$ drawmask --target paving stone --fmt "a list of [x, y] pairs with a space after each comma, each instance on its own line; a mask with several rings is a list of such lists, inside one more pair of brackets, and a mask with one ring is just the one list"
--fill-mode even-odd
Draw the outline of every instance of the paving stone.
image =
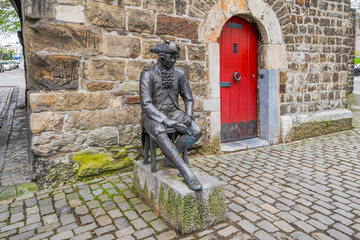
[[106, 234], [106, 235], [99, 237], [93, 239], [96, 240], [111, 240], [116, 238], [114, 236], [110, 234]]
[[55, 235], [50, 238], [50, 240], [59, 240], [66, 239], [70, 238], [74, 236], [73, 232], [69, 230], [69, 231], [62, 232]]
[[122, 202], [118, 204], [119, 208], [123, 211], [125, 211], [131, 209], [131, 206], [126, 202]]
[[60, 227], [60, 223], [55, 223], [46, 225], [43, 226], [38, 228], [37, 231], [39, 233], [48, 232], [46, 231], [51, 231], [59, 227]]
[[20, 206], [12, 207], [10, 213], [11, 211], [11, 215], [12, 214], [22, 213], [23, 211], [23, 206], [22, 205]]
[[134, 205], [140, 204], [143, 202], [138, 198], [133, 198], [129, 200], [131, 201], [130, 202]]
[[76, 222], [75, 217], [74, 218], [73, 214], [69, 214], [61, 216], [60, 217], [60, 221], [62, 225], [68, 225], [68, 224]]
[[101, 186], [103, 187], [101, 188], [105, 189], [109, 189], [114, 187], [111, 183], [107, 183]]
[[82, 205], [75, 208], [75, 213], [78, 215], [83, 215], [88, 213], [89, 212], [88, 208], [84, 205]]
[[93, 195], [98, 196], [102, 194], [103, 192], [103, 190], [99, 188], [100, 189], [97, 189], [93, 191], [92, 192]]
[[294, 239], [309, 240], [315, 240], [312, 237], [307, 234], [302, 232], [297, 231], [291, 234], [291, 235]]
[[101, 228], [95, 229], [96, 236], [97, 235], [99, 236], [105, 233], [107, 233], [116, 229], [114, 225], [108, 225], [106, 226]]
[[84, 201], [88, 201], [93, 200], [95, 199], [94, 195], [90, 194], [87, 194], [83, 196]]
[[115, 218], [114, 221], [115, 224], [118, 229], [122, 229], [128, 227], [130, 224], [126, 218], [124, 217], [117, 217], [119, 218]]
[[175, 231], [171, 230], [172, 231], [168, 231], [163, 233], [158, 236], [157, 237], [158, 240], [170, 240], [176, 238], [177, 235]]
[[152, 228], [146, 228], [135, 232], [134, 235], [137, 239], [142, 239], [152, 235], [156, 233], [155, 232]]
[[63, 215], [71, 212], [71, 207], [69, 206], [63, 206], [63, 207], [56, 209], [56, 213], [59, 215]]
[[311, 236], [316, 239], [323, 240], [334, 240], [334, 238], [328, 237], [330, 236], [323, 234], [325, 233], [312, 233]]
[[351, 238], [348, 236], [334, 229], [331, 229], [327, 231], [327, 233], [334, 237], [336, 239], [346, 240], [350, 240]]
[[110, 199], [108, 195], [106, 194], [104, 194], [97, 197], [103, 202], [111, 200]]
[[144, 221], [143, 219], [139, 218], [137, 219], [136, 219], [132, 221], [131, 222], [131, 223], [134, 227], [136, 230], [139, 230], [147, 227], [147, 225]]
[[80, 216], [80, 221], [82, 225], [84, 225], [90, 223], [94, 221], [94, 219], [90, 214], [86, 214], [88, 215]]
[[37, 204], [37, 199], [35, 198], [29, 198], [31, 199], [27, 199], [25, 202], [25, 206], [27, 207], [31, 207]]
[[112, 210], [117, 208], [115, 203], [112, 201], [108, 201], [106, 202], [105, 202], [102, 204], [105, 210], [108, 211]]
[[54, 233], [53, 231], [49, 231], [44, 233], [38, 234], [37, 234], [33, 237], [29, 238], [29, 240], [40, 240], [45, 239], [50, 236], [54, 234]]
[[95, 217], [101, 216], [106, 214], [105, 210], [101, 208], [97, 208], [92, 210], [92, 215]]
[[96, 228], [97, 228], [97, 227], [96, 223], [92, 223], [92, 224], [85, 225], [77, 228], [75, 230], [74, 228], [74, 233], [77, 235], [85, 232], [90, 231]]
[[306, 233], [310, 233], [316, 230], [313, 226], [310, 225], [305, 222], [301, 221], [298, 221], [293, 224], [297, 226], [300, 228], [306, 232]]
[[45, 225], [56, 223], [59, 221], [59, 220], [56, 214], [50, 214], [52, 215], [43, 216], [42, 218]]
[[112, 223], [111, 218], [107, 215], [103, 215], [105, 216], [101, 216], [97, 218], [96, 219], [96, 220], [99, 224], [100, 226], [104, 226]]
[[250, 221], [246, 220], [242, 220], [238, 222], [238, 225], [247, 232], [251, 234], [252, 234], [259, 229], [253, 224]]
[[84, 232], [84, 233], [77, 235], [69, 239], [72, 240], [84, 240], [91, 239], [93, 238], [91, 232]]
[[260, 217], [254, 213], [250, 211], [247, 210], [247, 211], [242, 212], [241, 215], [246, 218], [252, 222], [255, 222], [260, 219]]
[[99, 202], [100, 201], [94, 200], [90, 200], [92, 201], [89, 201], [85, 204], [91, 209], [96, 208], [101, 206]]
[[127, 227], [115, 232], [115, 235], [119, 238], [123, 237], [127, 235], [129, 235], [135, 232], [133, 228], [130, 226], [128, 227]]
[[275, 240], [275, 238], [274, 238], [270, 235], [264, 231], [259, 231], [255, 233], [255, 236], [260, 240]]
[[0, 232], [5, 232], [10, 230], [19, 228], [24, 226], [24, 222], [16, 222], [18, 223], [11, 224], [0, 228]]
[[23, 212], [18, 212], [20, 213], [12, 214], [10, 218], [10, 223], [13, 223], [18, 222], [24, 220], [24, 216]]
[[135, 211], [129, 210], [131, 211], [126, 211], [124, 214], [125, 216], [131, 220], [133, 220], [137, 218], [138, 218], [138, 216]]
[[123, 197], [119, 195], [115, 195], [113, 198], [113, 201], [117, 203], [120, 203], [126, 201]]
[[30, 224], [23, 227], [19, 229], [19, 233], [27, 232], [28, 231], [33, 230], [43, 225], [42, 224], [41, 222], [37, 222], [37, 223]]
[[70, 230], [72, 230], [78, 227], [79, 226], [75, 223], [71, 223], [71, 224], [66, 225], [59, 228], [57, 230], [58, 233], [63, 232]]
[[9, 240], [20, 240], [27, 239], [33, 236], [34, 236], [35, 232], [36, 231], [32, 230], [30, 231], [29, 231], [13, 236], [10, 237]]
[[144, 212], [152, 210], [150, 208], [150, 207], [145, 204], [139, 204], [135, 206], [135, 208], [140, 214]]
[[276, 221], [275, 220], [274, 225], [278, 227], [283, 231], [287, 233], [289, 233], [295, 230], [293, 227], [292, 227], [286, 222], [282, 220], [278, 221]]
[[149, 222], [153, 220], [158, 218], [156, 214], [154, 212], [150, 211], [148, 212], [146, 212], [141, 215], [146, 222]]
[[264, 220], [260, 222], [255, 225], [263, 229], [268, 232], [272, 232], [270, 233], [278, 231], [279, 229], [271, 223], [265, 220]]

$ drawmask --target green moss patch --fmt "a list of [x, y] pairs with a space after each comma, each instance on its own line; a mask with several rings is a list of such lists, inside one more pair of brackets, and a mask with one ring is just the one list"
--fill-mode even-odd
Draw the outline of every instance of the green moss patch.
[[115, 146], [107, 149], [103, 148], [94, 148], [76, 153], [73, 157], [73, 159], [75, 162], [74, 171], [76, 171], [79, 177], [83, 177], [95, 175], [99, 174], [103, 172], [118, 170], [129, 166], [131, 162], [129, 158], [125, 147], [121, 148], [117, 146]]
[[307, 123], [296, 126], [293, 127], [292, 134], [292, 140], [294, 141], [303, 139], [308, 138], [315, 137], [323, 135], [352, 129], [352, 120], [353, 119], [349, 118], [348, 119], [344, 119], [332, 121], [315, 122]]

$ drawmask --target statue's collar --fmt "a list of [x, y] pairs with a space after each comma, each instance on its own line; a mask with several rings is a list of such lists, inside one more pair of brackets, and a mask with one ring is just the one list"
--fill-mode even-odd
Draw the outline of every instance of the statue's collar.
[[160, 72], [164, 73], [165, 72], [173, 72], [174, 70], [174, 66], [170, 69], [168, 69], [162, 65], [160, 61], [158, 61], [157, 64], [160, 71]]

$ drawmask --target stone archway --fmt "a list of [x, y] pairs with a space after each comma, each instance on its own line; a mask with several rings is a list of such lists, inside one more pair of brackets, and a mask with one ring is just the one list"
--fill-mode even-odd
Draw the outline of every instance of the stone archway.
[[287, 70], [286, 53], [285, 45], [283, 41], [281, 26], [274, 10], [263, 0], [219, 0], [212, 8], [200, 29], [200, 37], [208, 46], [208, 66], [209, 94], [208, 98], [204, 103], [205, 111], [210, 112], [210, 117], [211, 139], [219, 138], [221, 126], [220, 115], [220, 84], [219, 86], [220, 71], [219, 45], [217, 41], [221, 33], [222, 28], [226, 21], [233, 16], [239, 16], [248, 20], [256, 22], [261, 35], [262, 41], [259, 51], [259, 66], [260, 124], [260, 137], [272, 144], [276, 144], [279, 142], [280, 130], [280, 119], [279, 78], [279, 70]]

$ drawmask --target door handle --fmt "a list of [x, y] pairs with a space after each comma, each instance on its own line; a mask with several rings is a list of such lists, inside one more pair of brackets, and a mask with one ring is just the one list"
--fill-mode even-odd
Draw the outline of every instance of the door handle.
[[230, 88], [231, 86], [231, 82], [220, 82], [220, 87], [223, 88]]
[[234, 78], [236, 81], [240, 81], [241, 79], [241, 74], [239, 72], [235, 72], [234, 74]]

